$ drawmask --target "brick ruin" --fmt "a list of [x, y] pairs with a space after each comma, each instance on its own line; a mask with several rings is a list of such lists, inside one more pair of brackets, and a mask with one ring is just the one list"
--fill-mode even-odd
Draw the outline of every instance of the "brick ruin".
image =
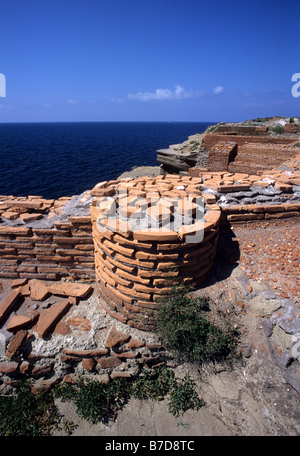
[[96, 284], [105, 301], [101, 303], [110, 315], [118, 317], [122, 322], [144, 330], [155, 330], [155, 312], [162, 298], [166, 298], [175, 282], [199, 284], [204, 281], [213, 264], [217, 245], [219, 221], [221, 213], [219, 207], [214, 204], [215, 198], [208, 194], [202, 198], [202, 188], [201, 179], [166, 175], [155, 178], [142, 178], [119, 183], [114, 187], [110, 185], [98, 187], [99, 197], [94, 200], [91, 209], [95, 250]]
[[[206, 167], [194, 166], [184, 175], [162, 174], [154, 178], [144, 177], [137, 179], [128, 178], [99, 183], [93, 189], [72, 197], [49, 200], [39, 196], [17, 197], [4, 195], [0, 196], [0, 278], [12, 281], [12, 290], [0, 305], [0, 324], [14, 336], [7, 346], [6, 360], [0, 363], [0, 372], [5, 375], [35, 372], [39, 375], [49, 375], [54, 370], [50, 353], [47, 365], [37, 355], [22, 353], [21, 346], [34, 334], [41, 339], [50, 338], [54, 327], [63, 333], [64, 325], [59, 326], [62, 317], [71, 313], [69, 320], [77, 327], [90, 329], [82, 307], [80, 316], [72, 314], [82, 299], [95, 287], [102, 311], [101, 319], [107, 315], [114, 321], [140, 331], [150, 332], [155, 329], [155, 313], [161, 299], [167, 296], [174, 281], [201, 285], [212, 268], [217, 248], [219, 231], [224, 226], [240, 223], [300, 217], [300, 156], [298, 143], [294, 137], [267, 137], [263, 127], [252, 132], [219, 126], [215, 132], [204, 136], [203, 145], [207, 156]], [[95, 371], [95, 364], [100, 373], [106, 376], [130, 376], [138, 365], [159, 362], [160, 345], [156, 339], [127, 335], [111, 327], [111, 337], [107, 337], [99, 349], [92, 349], [79, 337], [77, 342], [83, 347], [63, 347], [55, 369], [61, 369], [61, 364], [81, 366], [79, 370]], [[49, 308], [27, 314], [13, 313], [17, 302], [22, 297], [49, 301]], [[68, 284], [75, 282], [86, 288], [68, 288]], [[123, 370], [123, 360], [133, 371]], [[51, 306], [51, 296], [60, 296]], [[115, 345], [110, 341], [114, 334], [116, 339]], [[71, 371], [66, 367], [61, 376]], [[205, 237], [196, 237], [203, 232]]]

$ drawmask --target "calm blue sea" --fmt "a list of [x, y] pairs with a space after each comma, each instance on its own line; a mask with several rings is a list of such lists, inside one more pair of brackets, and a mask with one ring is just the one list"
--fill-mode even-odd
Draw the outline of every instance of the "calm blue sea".
[[13, 195], [17, 196], [38, 195], [48, 198], [77, 195], [88, 189], [92, 188], [97, 182], [116, 178], [123, 172], [131, 169], [135, 166], [157, 166], [161, 164], [157, 162], [157, 149], [166, 148], [171, 144], [181, 143], [187, 139], [190, 135], [203, 132], [211, 123], [149, 122], [91, 122], [75, 123], [28, 123], [0, 124], [0, 195]]

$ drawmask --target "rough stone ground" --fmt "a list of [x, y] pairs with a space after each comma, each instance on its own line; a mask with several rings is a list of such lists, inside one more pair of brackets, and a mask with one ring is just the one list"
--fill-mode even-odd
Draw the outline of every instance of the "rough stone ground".
[[[103, 424], [92, 425], [80, 419], [71, 403], [56, 401], [62, 416], [62, 422], [71, 421], [76, 425], [73, 435], [100, 436], [283, 436], [295, 436], [300, 434], [300, 359], [297, 349], [300, 337], [299, 270], [299, 237], [300, 225], [297, 220], [281, 221], [237, 225], [231, 230], [221, 231], [220, 248], [210, 280], [195, 294], [211, 298], [211, 316], [218, 320], [230, 319], [240, 333], [240, 346], [241, 358], [230, 365], [220, 364], [201, 366], [192, 366], [186, 363], [180, 364], [175, 369], [179, 377], [188, 372], [196, 383], [198, 392], [207, 404], [198, 411], [188, 411], [183, 416], [173, 417], [168, 411], [167, 399], [157, 402], [131, 400], [119, 413], [116, 420], [107, 426]], [[66, 435], [63, 426], [53, 435]]]

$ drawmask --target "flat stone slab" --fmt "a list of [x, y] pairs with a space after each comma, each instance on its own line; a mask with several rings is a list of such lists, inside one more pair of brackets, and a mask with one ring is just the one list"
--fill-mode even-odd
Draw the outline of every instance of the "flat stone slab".
[[42, 338], [46, 337], [53, 327], [60, 319], [66, 312], [71, 305], [68, 299], [62, 299], [62, 300], [54, 304], [48, 309], [43, 310], [40, 314], [39, 319], [37, 323], [36, 328], [38, 335]]
[[48, 287], [47, 287], [43, 281], [36, 279], [31, 279], [29, 282], [30, 291], [30, 295], [31, 299], [36, 301], [40, 301], [44, 300], [49, 293]]
[[110, 332], [105, 343], [105, 346], [109, 348], [121, 346], [122, 345], [129, 341], [131, 337], [131, 335], [123, 333], [119, 331], [114, 327], [113, 327]]
[[89, 285], [76, 283], [66, 282], [58, 282], [47, 287], [48, 291], [49, 292], [56, 295], [60, 295], [74, 297], [82, 298], [88, 295], [88, 294], [92, 289], [93, 288]]
[[18, 331], [18, 330], [26, 327], [32, 323], [32, 319], [24, 315], [13, 315], [10, 319], [7, 325], [7, 330], [13, 332]]
[[20, 290], [18, 289], [10, 292], [2, 302], [1, 301], [0, 308], [0, 322], [4, 321], [3, 320], [13, 307], [14, 305], [17, 301], [20, 296]]

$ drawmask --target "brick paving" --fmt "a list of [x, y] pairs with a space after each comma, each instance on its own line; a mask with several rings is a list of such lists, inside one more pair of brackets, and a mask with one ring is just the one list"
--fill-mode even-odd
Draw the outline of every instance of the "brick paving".
[[246, 225], [236, 225], [233, 229], [239, 244], [240, 254], [239, 263], [241, 267], [249, 277], [267, 284], [274, 290], [277, 295], [283, 298], [289, 298], [299, 305], [300, 301], [300, 246], [299, 242], [300, 232], [300, 223], [298, 219], [287, 219], [284, 221], [278, 221], [270, 223], [266, 222], [259, 222]]

